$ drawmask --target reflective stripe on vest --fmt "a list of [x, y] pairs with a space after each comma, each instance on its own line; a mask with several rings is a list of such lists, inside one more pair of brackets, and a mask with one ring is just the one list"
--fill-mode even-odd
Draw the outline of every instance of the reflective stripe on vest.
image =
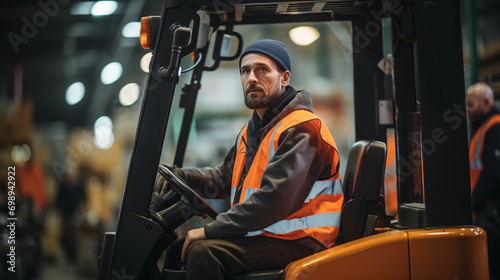
[[252, 236], [259, 235], [265, 232], [273, 234], [285, 234], [293, 232], [299, 230], [303, 230], [311, 228], [331, 227], [333, 222], [333, 224], [340, 224], [341, 212], [335, 212], [333, 213], [323, 213], [305, 217], [287, 220], [282, 220], [268, 227], [263, 230], [251, 232], [248, 233], [247, 236]]
[[[262, 235], [285, 239], [296, 239], [309, 236], [315, 238], [327, 247], [331, 247], [335, 241], [340, 223], [340, 214], [343, 201], [342, 188], [339, 175], [335, 170], [330, 174], [336, 174], [332, 178], [314, 183], [301, 209], [284, 219], [262, 230], [247, 233], [247, 236]], [[242, 203], [260, 189], [262, 177], [268, 164], [274, 156], [277, 149], [280, 134], [289, 128], [301, 123], [315, 119], [319, 120], [311, 111], [299, 110], [291, 113], [274, 126], [265, 136], [255, 156], [251, 167], [241, 187], [241, 194], [238, 202]], [[246, 125], [237, 142], [237, 151], [233, 173], [231, 193], [231, 205], [233, 205], [236, 191], [239, 185], [242, 172], [245, 165], [245, 157], [246, 147], [241, 138], [246, 138]], [[336, 145], [325, 125], [321, 122], [320, 132], [323, 139], [336, 150]], [[338, 153], [332, 160], [332, 169], [338, 165]]]
[[485, 137], [488, 130], [493, 126], [500, 123], [500, 115], [497, 114], [492, 116], [481, 125], [474, 134], [471, 140], [469, 151], [470, 170], [471, 188], [471, 192], [473, 191], [476, 185], [478, 179], [481, 173], [483, 168], [482, 161], [482, 155], [484, 147]]
[[[311, 190], [308, 196], [303, 203], [306, 203], [320, 195], [326, 194], [330, 195], [337, 194], [343, 194], [342, 186], [340, 180], [335, 180], [331, 181], [316, 181]], [[259, 189], [251, 188], [246, 190], [244, 199], [245, 201], [254, 193]], [[234, 197], [235, 188], [232, 188], [231, 193], [231, 201], [233, 201]]]

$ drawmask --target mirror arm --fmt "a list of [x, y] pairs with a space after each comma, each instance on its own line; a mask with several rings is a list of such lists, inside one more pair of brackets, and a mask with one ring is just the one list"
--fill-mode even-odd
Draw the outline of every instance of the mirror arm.
[[171, 52], [171, 56], [170, 61], [168, 67], [163, 66], [159, 68], [159, 76], [163, 79], [167, 80], [171, 80], [174, 78], [180, 63], [180, 56], [182, 48], [188, 45], [191, 33], [190, 29], [186, 27], [183, 27], [177, 24], [173, 24], [170, 29], [173, 34], [173, 42]]

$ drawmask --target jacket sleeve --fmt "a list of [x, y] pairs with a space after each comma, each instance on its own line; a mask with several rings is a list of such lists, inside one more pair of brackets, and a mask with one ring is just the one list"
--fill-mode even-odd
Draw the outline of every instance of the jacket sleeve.
[[500, 189], [497, 187], [500, 186], [500, 123], [491, 127], [486, 134], [484, 147], [482, 155], [483, 169], [478, 179], [472, 195], [472, 202], [474, 211], [477, 211], [486, 206], [485, 203], [488, 198], [500, 198]]
[[[261, 188], [257, 191], [244, 202], [234, 205], [227, 213], [221, 213], [213, 223], [205, 225], [205, 231], [207, 238], [224, 238], [242, 236], [248, 232], [262, 229], [284, 219], [302, 207], [315, 181], [319, 179], [328, 179], [336, 174], [331, 174], [332, 164], [339, 165], [337, 160], [334, 164], [333, 159], [338, 157], [337, 151], [323, 140], [319, 132], [321, 123], [318, 119], [294, 126], [280, 135], [278, 148], [274, 156], [267, 165], [263, 175]], [[332, 170], [338, 171], [338, 166]]]
[[214, 168], [205, 167], [207, 168], [175, 168], [174, 172], [184, 179], [188, 184], [190, 186], [197, 191], [202, 197], [212, 199], [229, 199], [233, 166], [234, 166], [235, 152], [235, 146], [233, 146], [226, 155], [222, 164]]

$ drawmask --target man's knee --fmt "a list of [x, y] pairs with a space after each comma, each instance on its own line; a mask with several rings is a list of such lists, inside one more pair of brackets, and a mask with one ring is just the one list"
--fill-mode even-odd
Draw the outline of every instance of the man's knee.
[[201, 260], [205, 260], [213, 256], [210, 246], [209, 242], [206, 241], [208, 240], [200, 240], [193, 242], [189, 247], [187, 257], [188, 261], [189, 259], [197, 261]]
[[216, 250], [213, 243], [209, 240], [199, 240], [192, 243], [188, 249], [187, 258], [186, 262], [187, 266], [188, 279], [207, 279], [208, 274], [210, 279], [223, 279], [225, 274], [225, 270], [217, 256]]

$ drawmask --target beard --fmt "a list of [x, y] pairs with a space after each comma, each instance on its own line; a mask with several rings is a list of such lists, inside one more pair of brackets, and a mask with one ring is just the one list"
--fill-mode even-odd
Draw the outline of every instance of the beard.
[[481, 112], [476, 112], [472, 113], [469, 113], [468, 116], [471, 122], [474, 123], [478, 123], [480, 124], [486, 119], [487, 113]]
[[247, 108], [252, 109], [258, 109], [271, 107], [279, 98], [280, 96], [281, 95], [276, 92], [270, 95], [258, 96], [254, 94], [249, 92], [249, 90], [253, 90], [254, 89], [259, 90], [263, 92], [263, 89], [260, 87], [255, 85], [251, 85], [246, 88], [245, 92], [244, 101]]

